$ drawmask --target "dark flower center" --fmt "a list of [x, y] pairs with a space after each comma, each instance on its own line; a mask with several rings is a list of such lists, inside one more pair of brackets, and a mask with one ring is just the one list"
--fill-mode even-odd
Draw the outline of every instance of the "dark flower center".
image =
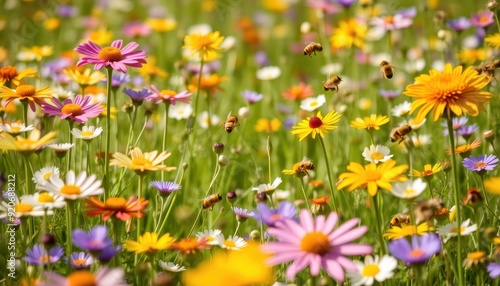
[[19, 85], [16, 89], [16, 93], [19, 97], [21, 99], [34, 96], [36, 93], [35, 87], [31, 85]]
[[309, 127], [315, 129], [313, 128], [318, 128], [322, 126], [323, 124], [322, 120], [318, 117], [317, 116], [313, 116], [309, 121]]

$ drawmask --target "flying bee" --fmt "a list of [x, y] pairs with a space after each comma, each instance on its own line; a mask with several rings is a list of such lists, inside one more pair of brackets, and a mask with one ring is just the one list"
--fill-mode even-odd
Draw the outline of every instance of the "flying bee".
[[330, 75], [328, 75], [327, 80], [324, 84], [324, 90], [326, 91], [330, 90], [334, 90], [338, 92], [339, 90], [338, 86], [342, 80], [342, 79], [340, 76], [336, 75], [330, 78]]
[[204, 209], [208, 209], [212, 210], [215, 204], [220, 201], [222, 200], [222, 196], [219, 194], [213, 194], [203, 199], [202, 204], [202, 208]]
[[445, 205], [443, 201], [439, 198], [433, 198], [435, 199], [430, 199], [423, 201], [417, 203], [415, 207], [414, 212], [417, 223], [426, 222], [433, 223], [434, 218], [438, 218], [441, 215], [446, 214], [445, 210]]
[[407, 134], [408, 134], [412, 131], [412, 127], [409, 125], [403, 125], [403, 126], [395, 128], [391, 131], [390, 137], [390, 141], [393, 142], [400, 140], [399, 141], [398, 145], [399, 144], [404, 140], [405, 140]]
[[401, 224], [405, 224], [409, 225], [410, 223], [410, 215], [404, 214], [396, 214], [391, 218], [390, 223], [391, 227], [395, 226], [400, 227], [401, 227]]
[[304, 157], [302, 161], [298, 163], [294, 164], [293, 169], [295, 170], [295, 174], [298, 175], [303, 175], [305, 174], [309, 176], [308, 170], [314, 170], [315, 168], [314, 164], [311, 161], [311, 160], [306, 157]]
[[304, 49], [304, 55], [308, 55], [312, 58], [311, 54], [314, 53], [316, 56], [316, 51], [321, 52], [323, 49], [322, 45], [318, 43], [312, 42], [306, 42], [307, 45]]
[[393, 77], [393, 66], [389, 64], [390, 63], [384, 60], [380, 64], [380, 71], [384, 76], [385, 78], [390, 79]]
[[226, 120], [224, 124], [224, 129], [225, 129], [227, 133], [231, 133], [236, 126], [239, 126], [239, 121], [237, 116], [235, 115], [231, 115], [231, 112], [229, 112], [229, 113]]
[[489, 78], [494, 77], [496, 68], [497, 69], [500, 68], [500, 60], [493, 60], [495, 61], [491, 61], [488, 63], [478, 67], [480, 69], [479, 73], [483, 73], [487, 75]]

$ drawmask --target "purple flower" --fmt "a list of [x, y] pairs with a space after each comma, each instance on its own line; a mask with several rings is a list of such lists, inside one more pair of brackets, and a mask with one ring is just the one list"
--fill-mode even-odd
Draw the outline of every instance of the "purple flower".
[[380, 95], [385, 98], [389, 100], [391, 100], [400, 95], [401, 94], [401, 90], [390, 90], [380, 89], [379, 92]]
[[462, 126], [457, 130], [457, 134], [465, 137], [468, 136], [472, 135], [473, 133], [479, 129], [479, 127], [475, 123], [471, 125], [466, 125]]
[[[458, 129], [464, 126], [468, 122], [468, 118], [466, 117], [454, 117], [452, 120], [452, 127], [455, 132], [456, 133]], [[442, 122], [441, 125], [444, 129], [443, 130], [443, 135], [448, 137], [449, 133], [446, 122]]]
[[144, 88], [141, 90], [135, 90], [127, 88], [124, 88], [123, 91], [125, 94], [129, 96], [132, 100], [133, 104], [137, 106], [142, 104], [145, 99], [149, 96], [153, 94], [152, 93], [149, 89], [145, 88]]
[[110, 246], [106, 248], [100, 253], [99, 253], [97, 257], [100, 262], [102, 263], [106, 263], [110, 261], [113, 257], [121, 251], [121, 247], [119, 246]]
[[465, 17], [460, 17], [460, 18], [449, 21], [448, 24], [449, 27], [457, 32], [462, 32], [462, 31], [467, 29], [471, 26], [471, 22]]
[[42, 112], [52, 116], [60, 116], [61, 119], [66, 119], [75, 121], [79, 123], [83, 123], [87, 122], [89, 118], [97, 117], [101, 113], [103, 109], [100, 105], [100, 103], [90, 103], [93, 97], [89, 96], [82, 97], [79, 93], [74, 100], [70, 99], [66, 99], [62, 104], [57, 98], [52, 98], [52, 100], [55, 105], [56, 106], [45, 103], [42, 105], [43, 109]]
[[[114, 88], [117, 88], [124, 84], [129, 83], [131, 80], [129, 75], [127, 74], [120, 73], [118, 74], [112, 74], [111, 86]], [[102, 80], [105, 84], [107, 83], [107, 79]]]
[[336, 0], [336, 4], [337, 3], [341, 5], [345, 8], [348, 8], [353, 5], [356, 1], [357, 0]]
[[269, 64], [269, 60], [265, 51], [258, 51], [255, 55], [255, 62], [261, 67], [268, 66]]
[[127, 73], [127, 66], [134, 67], [142, 67], [142, 63], [146, 63], [145, 59], [147, 55], [145, 51], [133, 51], [140, 45], [135, 42], [131, 42], [122, 49], [123, 41], [121, 40], [116, 40], [112, 42], [111, 46], [102, 48], [97, 44], [91, 41], [86, 41], [88, 42], [80, 44], [74, 49], [76, 51], [84, 56], [78, 60], [77, 65], [78, 66], [89, 64], [95, 64], [94, 70], [99, 70], [104, 67], [110, 66], [110, 67], [123, 73]]
[[500, 277], [500, 261], [496, 262], [497, 263], [492, 262], [487, 265], [487, 270], [489, 274], [489, 275], [492, 279], [496, 279], [496, 278]]
[[478, 13], [473, 13], [471, 17], [470, 22], [473, 26], [480, 28], [485, 28], [489, 26], [494, 23], [494, 13], [490, 11], [486, 10], [483, 10]]
[[249, 90], [246, 90], [242, 92], [242, 96], [249, 102], [247, 103], [253, 104], [262, 100], [264, 96], [261, 94], [257, 92]]
[[390, 254], [400, 260], [409, 265], [420, 264], [427, 262], [433, 255], [441, 251], [441, 241], [438, 235], [429, 233], [431, 234], [421, 236], [413, 235], [411, 244], [406, 238], [397, 239], [389, 242], [388, 247]]
[[182, 187], [174, 182], [166, 181], [151, 181], [150, 186], [158, 190], [161, 196], [166, 197], [173, 193], [174, 192], [180, 190]]
[[71, 266], [75, 269], [89, 269], [93, 262], [93, 259], [91, 255], [87, 253], [83, 252], [73, 252], [70, 257], [70, 262]]
[[59, 5], [57, 9], [57, 13], [63, 18], [70, 18], [76, 15], [77, 11], [77, 8], [73, 6], [67, 5]]
[[497, 165], [499, 161], [498, 157], [494, 155], [482, 155], [476, 156], [472, 155], [469, 157], [464, 159], [463, 162], [463, 166], [470, 170], [471, 171], [475, 171], [479, 172], [484, 171], [490, 171], [494, 169]]
[[238, 221], [241, 222], [245, 221], [249, 218], [254, 218], [255, 216], [254, 212], [249, 212], [247, 211], [249, 210], [236, 207], [231, 207], [231, 208], [235, 214]]
[[279, 204], [278, 209], [271, 209], [264, 203], [259, 203], [257, 207], [256, 214], [254, 218], [268, 226], [275, 226], [276, 222], [281, 221], [285, 219], [295, 219], [297, 212], [297, 208], [291, 203], [287, 201], [284, 201]]
[[[39, 265], [43, 264], [45, 265], [49, 264], [53, 264], [59, 261], [63, 255], [64, 251], [62, 247], [58, 246], [52, 247], [48, 252], [44, 248], [42, 244], [34, 245], [33, 249], [28, 249], [26, 252], [27, 256], [22, 259], [30, 264]], [[43, 257], [42, 255], [43, 252]]]
[[113, 242], [112, 238], [108, 238], [108, 228], [104, 225], [97, 225], [88, 232], [88, 233], [80, 229], [76, 229], [73, 231], [72, 238], [73, 244], [80, 248], [92, 253], [100, 252], [111, 246]]

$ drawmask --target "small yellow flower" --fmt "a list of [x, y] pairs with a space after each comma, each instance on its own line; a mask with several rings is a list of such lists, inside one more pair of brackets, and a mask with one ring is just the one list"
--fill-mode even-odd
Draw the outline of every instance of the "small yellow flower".
[[43, 24], [45, 29], [51, 31], [58, 29], [60, 26], [60, 21], [58, 18], [52, 17], [47, 19], [46, 19]]
[[490, 57], [490, 54], [488, 53], [483, 49], [462, 49], [462, 50], [457, 56], [461, 63], [463, 63], [467, 65], [472, 65], [477, 62], [482, 61]]
[[112, 40], [113, 38], [113, 34], [111, 31], [107, 31], [107, 30], [103, 28], [96, 31], [94, 31], [88, 34], [87, 39], [101, 46], [109, 44]]
[[159, 154], [158, 155], [158, 151], [147, 152], [143, 153], [139, 147], [136, 147], [130, 151], [130, 158], [124, 154], [117, 152], [113, 154], [113, 159], [109, 161], [111, 166], [118, 166], [127, 168], [132, 170], [140, 175], [144, 174], [149, 171], [171, 171], [176, 169], [176, 167], [167, 167], [161, 163], [168, 158], [172, 154], [164, 151]]
[[5, 66], [1, 68], [0, 69], [0, 86], [7, 85], [12, 83], [13, 85], [10, 87], [16, 87], [20, 85], [25, 83], [23, 79], [26, 78], [32, 78], [36, 76], [37, 71], [33, 69], [29, 68], [23, 70], [19, 72], [17, 71], [16, 67], [12, 66]]
[[427, 235], [429, 231], [435, 230], [434, 229], [434, 228], [430, 226], [429, 226], [427, 222], [422, 223], [418, 225], [419, 226], [411, 225], [402, 225], [401, 227], [393, 226], [392, 228], [388, 229], [384, 235], [386, 237], [390, 240], [398, 239], [403, 238], [408, 236], [419, 235]]
[[423, 171], [413, 170], [413, 175], [419, 177], [423, 177], [427, 179], [432, 179], [433, 175], [438, 172], [442, 170], [441, 164], [440, 163], [436, 163], [435, 165], [428, 164], [424, 165], [424, 169]]
[[77, 83], [81, 86], [85, 87], [89, 85], [93, 85], [103, 80], [106, 76], [105, 74], [99, 71], [93, 71], [89, 68], [86, 68], [83, 73], [80, 70], [76, 69], [67, 69], [63, 70], [63, 73], [69, 77], [69, 78]]
[[340, 120], [341, 115], [335, 111], [331, 111], [323, 117], [319, 111], [316, 116], [308, 117], [300, 122], [297, 126], [293, 126], [291, 133], [299, 136], [299, 141], [303, 141], [310, 133], [313, 139], [314, 139], [318, 133], [324, 139], [324, 134], [329, 132], [329, 130], [333, 130], [337, 128], [334, 124]]
[[281, 121], [277, 118], [270, 120], [263, 118], [259, 118], [261, 119], [258, 119], [256, 124], [254, 128], [256, 132], [264, 132], [269, 134], [270, 133], [275, 132], [279, 130], [281, 126]]
[[351, 121], [351, 126], [356, 128], [359, 129], [365, 129], [369, 131], [372, 129], [379, 130], [381, 125], [383, 125], [389, 122], [389, 117], [385, 116], [373, 114], [368, 117], [361, 118], [357, 118], [353, 121]]
[[[470, 153], [471, 150], [476, 148], [480, 146], [481, 144], [479, 140], [475, 140], [469, 144], [459, 145], [461, 146], [456, 147], [455, 152], [455, 154], [461, 154], [461, 156], [465, 156], [466, 157], [471, 154]], [[446, 151], [446, 152], [449, 156], [451, 154], [451, 150], [449, 147]]]
[[0, 136], [0, 149], [5, 150], [12, 150], [28, 155], [46, 145], [52, 142], [56, 135], [56, 132], [50, 132], [46, 134], [42, 137], [40, 137], [40, 130], [34, 129], [30, 134], [28, 138], [25, 138], [21, 136], [18, 136], [15, 138], [10, 135], [5, 133]]
[[177, 26], [177, 21], [174, 19], [154, 18], [150, 18], [146, 20], [146, 24], [154, 31], [161, 33], [169, 32], [170, 31], [174, 30]]
[[467, 269], [475, 267], [480, 267], [480, 266], [484, 267], [488, 259], [487, 254], [483, 251], [475, 251], [473, 252], [469, 252], [466, 259], [463, 262], [463, 267]]
[[51, 56], [53, 53], [53, 47], [49, 46], [33, 46], [29, 48], [21, 48], [21, 51], [28, 55], [32, 56], [35, 60], [39, 62], [45, 57]]
[[131, 252], [135, 252], [137, 254], [142, 253], [151, 254], [155, 254], [159, 251], [169, 249], [171, 245], [175, 242], [175, 239], [171, 237], [169, 233], [165, 234], [159, 238], [157, 233], [151, 232], [146, 232], [144, 235], [140, 236], [138, 241], [126, 240], [124, 247], [124, 249]]
[[489, 36], [484, 39], [486, 43], [487, 43], [492, 47], [498, 49], [500, 48], [500, 33], [496, 33], [493, 35]]
[[[201, 91], [207, 92], [212, 94], [219, 90], [223, 90], [220, 86], [221, 83], [227, 80], [227, 77], [224, 76], [220, 77], [219, 75], [215, 74], [211, 74], [210, 76], [206, 76], [204, 75], [201, 77], [200, 86]], [[198, 88], [198, 76], [192, 78], [191, 82], [188, 86], [188, 90], [191, 92], [196, 92]]]
[[186, 35], [184, 39], [185, 44], [183, 48], [189, 51], [191, 57], [197, 56], [204, 61], [212, 60], [217, 58], [221, 55], [217, 52], [223, 48], [219, 46], [225, 37], [220, 36], [220, 31], [217, 31], [206, 34], [202, 34], [198, 33]]
[[52, 98], [53, 89], [48, 87], [44, 87], [37, 90], [33, 85], [19, 85], [15, 89], [11, 89], [5, 86], [0, 86], [0, 98], [5, 98], [7, 104], [16, 98], [22, 102], [27, 102], [30, 106], [33, 111], [37, 110], [35, 109], [35, 103], [39, 104], [43, 103], [45, 98]]
[[489, 178], [484, 181], [484, 185], [486, 192], [497, 195], [500, 195], [500, 177], [491, 177], [493, 178]]
[[148, 62], [143, 64], [141, 68], [139, 68], [139, 74], [144, 78], [146, 82], [149, 82], [157, 78], [160, 79], [164, 79], [167, 77], [168, 73], [163, 69], [156, 65], [156, 61], [157, 62], [155, 57], [148, 57]]
[[365, 45], [365, 41], [367, 30], [367, 26], [365, 23], [361, 23], [355, 18], [351, 18], [346, 21], [340, 21], [338, 27], [333, 29], [333, 33], [329, 40], [331, 44], [334, 49], [350, 48], [353, 46], [363, 49]]

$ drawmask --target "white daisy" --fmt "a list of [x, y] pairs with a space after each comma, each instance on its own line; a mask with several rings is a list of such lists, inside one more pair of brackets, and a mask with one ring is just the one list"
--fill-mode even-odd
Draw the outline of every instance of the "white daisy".
[[404, 182], [399, 182], [394, 184], [391, 193], [395, 196], [404, 199], [412, 199], [417, 197], [418, 196], [426, 189], [427, 185], [421, 178], [418, 178], [414, 180], [410, 179]]
[[390, 150], [388, 147], [381, 145], [376, 145], [376, 146], [372, 144], [369, 148], [365, 147], [363, 152], [362, 154], [365, 159], [366, 160], [375, 164], [377, 164], [380, 162], [384, 162], [390, 159], [390, 158], [394, 156], [390, 154]]
[[59, 170], [60, 169], [55, 166], [48, 166], [50, 167], [45, 167], [34, 173], [34, 175], [32, 179], [37, 185], [43, 185], [49, 182], [49, 179], [53, 176], [59, 177]]
[[401, 117], [407, 115], [410, 111], [411, 107], [411, 103], [407, 101], [404, 101], [404, 102], [398, 105], [397, 105], [391, 109], [393, 116], [397, 117]]
[[198, 240], [199, 240], [202, 238], [208, 238], [208, 240], [206, 244], [211, 245], [218, 245], [218, 237], [222, 237], [223, 240], [223, 235], [221, 232], [221, 230], [217, 229], [213, 230], [209, 229], [210, 230], [204, 230], [203, 232], [199, 232], [195, 235]]
[[319, 108], [325, 104], [326, 103], [326, 99], [324, 94], [322, 94], [315, 97], [310, 97], [305, 99], [301, 101], [300, 107], [302, 110], [309, 111], [313, 111]]
[[16, 135], [21, 133], [23, 132], [30, 131], [34, 129], [33, 125], [26, 126], [24, 123], [13, 123], [9, 124], [0, 124], [0, 129], [4, 129], [2, 130], [12, 135]]
[[212, 27], [208, 24], [202, 23], [204, 24], [198, 24], [190, 26], [187, 31], [187, 34], [198, 34], [205, 35], [213, 31]]
[[263, 192], [266, 193], [271, 193], [275, 191], [280, 184], [281, 184], [282, 180], [280, 177], [277, 177], [273, 182], [272, 184], [261, 184], [257, 187], [253, 187], [252, 190], [256, 191], [259, 193]]
[[39, 187], [39, 189], [48, 191], [54, 194], [63, 196], [65, 199], [74, 200], [81, 198], [102, 194], [105, 191], [101, 187], [101, 181], [96, 179], [96, 175], [87, 176], [86, 172], [82, 172], [76, 177], [73, 170], [69, 170], [66, 176], [66, 183], [58, 177], [52, 176], [47, 184]]
[[66, 99], [73, 99], [75, 95], [75, 93], [69, 90], [67, 90], [61, 87], [58, 87], [53, 89], [52, 96], [58, 98], [61, 102], [65, 100]]
[[50, 143], [52, 144], [48, 144], [47, 147], [53, 150], [55, 151], [53, 152], [60, 153], [66, 152], [75, 145], [73, 144], [75, 143]]
[[165, 262], [160, 260], [159, 262], [159, 266], [165, 270], [171, 272], [180, 272], [186, 270], [186, 268], [177, 264], [175, 264], [171, 262]]
[[238, 236], [229, 236], [226, 240], [222, 234], [221, 236], [217, 237], [217, 245], [218, 245], [223, 248], [233, 250], [239, 250], [247, 245], [247, 242], [242, 238]]
[[270, 80], [278, 78], [281, 74], [281, 71], [279, 67], [273, 66], [267, 66], [257, 70], [256, 75], [259, 80]]
[[104, 128], [100, 127], [97, 128], [93, 126], [83, 126], [81, 130], [77, 128], [73, 128], [71, 132], [75, 138], [86, 140], [90, 141], [98, 136], [102, 133], [103, 129]]
[[216, 126], [219, 124], [220, 120], [220, 119], [217, 115], [213, 114], [212, 115], [210, 119], [207, 111], [203, 111], [205, 112], [200, 113], [198, 117], [198, 121], [201, 127], [201, 128], [206, 129], [210, 126]]
[[379, 261], [379, 255], [371, 256], [369, 255], [365, 257], [364, 263], [359, 261], [353, 261], [358, 271], [354, 272], [348, 270], [346, 274], [350, 279], [353, 286], [368, 285], [373, 285], [375, 281], [382, 282], [393, 277], [394, 275], [394, 271], [398, 264], [397, 260], [393, 257], [388, 255], [384, 255]]
[[[3, 200], [0, 204], [0, 219], [5, 218], [11, 215], [12, 210], [16, 211], [15, 212], [15, 217], [20, 218], [20, 217], [35, 216], [44, 216], [45, 212], [43, 206], [31, 204], [22, 200], [20, 200], [16, 197], [9, 199], [9, 203]], [[46, 215], [52, 215], [54, 211], [48, 210]]]
[[44, 192], [40, 193], [36, 193], [32, 195], [26, 195], [21, 197], [21, 201], [22, 201], [31, 205], [40, 205], [45, 209], [63, 208], [66, 204], [63, 197], [58, 195], [55, 195], [47, 192]]
[[[442, 226], [438, 227], [436, 231], [439, 235], [444, 236], [444, 240], [442, 240], [446, 243], [451, 237], [454, 237], [458, 235], [458, 225], [456, 221], [449, 224]], [[460, 231], [460, 235], [463, 236], [469, 235], [476, 231], [477, 229], [477, 224], [472, 224], [474, 225], [469, 226], [470, 222], [470, 218], [461, 223]]]
[[273, 200], [280, 202], [286, 200], [290, 197], [291, 193], [289, 190], [276, 190], [273, 194]]
[[222, 49], [226, 51], [231, 49], [236, 46], [237, 41], [235, 37], [231, 36], [226, 36], [222, 42], [221, 42], [220, 46]]
[[179, 102], [174, 105], [171, 105], [169, 109], [168, 117], [171, 118], [178, 120], [186, 119], [190, 117], [193, 111], [193, 110], [190, 104], [188, 104]]
[[421, 147], [429, 145], [432, 143], [431, 138], [432, 137], [428, 134], [417, 134], [419, 135], [415, 135], [411, 136], [411, 140], [412, 140], [415, 147]]

